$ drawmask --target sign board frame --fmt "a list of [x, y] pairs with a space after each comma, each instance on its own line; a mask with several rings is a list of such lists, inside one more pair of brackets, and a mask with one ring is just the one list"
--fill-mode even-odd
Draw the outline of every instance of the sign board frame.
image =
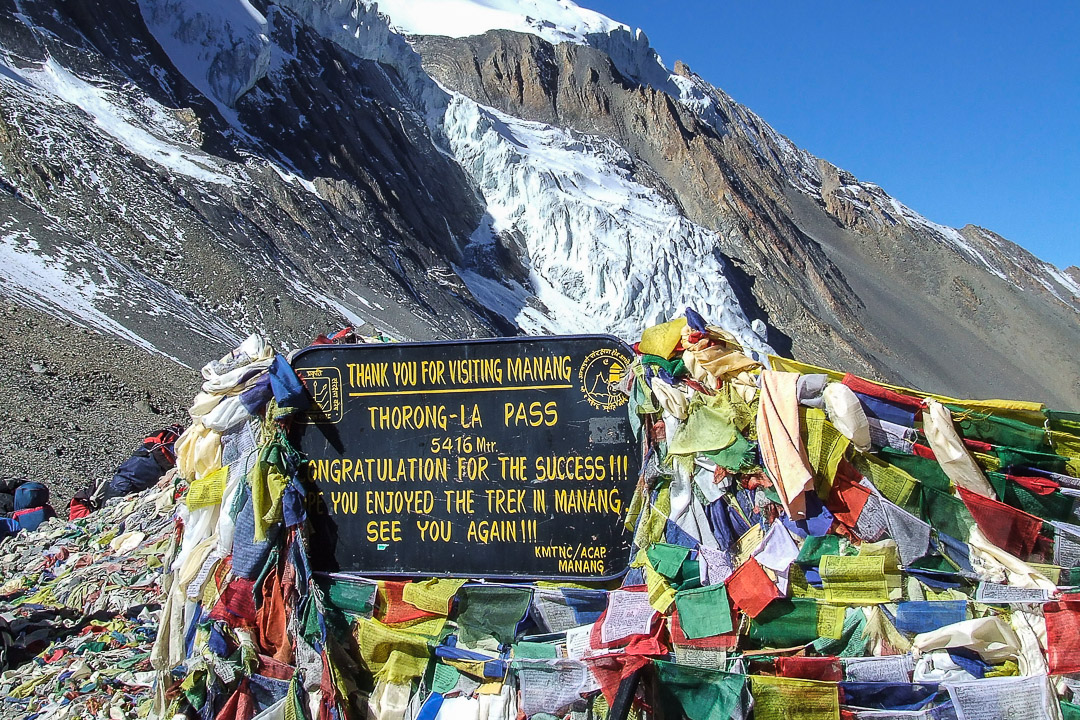
[[[460, 577], [602, 582], [622, 577], [629, 566], [633, 535], [622, 526], [641, 468], [641, 443], [632, 430], [624, 396], [614, 386], [633, 360], [633, 350], [612, 335], [573, 335], [402, 343], [309, 346], [291, 360], [313, 399], [312, 409], [292, 425], [291, 437], [308, 459], [309, 517], [313, 524], [312, 559], [316, 571], [386, 577]], [[416, 543], [422, 521], [427, 523], [419, 542], [452, 545], [442, 566], [422, 566], [424, 548], [407, 550], [405, 543]], [[494, 547], [532, 552], [517, 569], [506, 557], [491, 552]], [[497, 515], [481, 533], [472, 530], [490, 514]], [[481, 557], [498, 568], [492, 572], [480, 572]], [[359, 517], [355, 527], [342, 518]], [[389, 562], [362, 562], [374, 556]], [[468, 538], [488, 538], [470, 545]], [[547, 560], [552, 571], [540, 571]], [[463, 504], [467, 490], [472, 504]]]

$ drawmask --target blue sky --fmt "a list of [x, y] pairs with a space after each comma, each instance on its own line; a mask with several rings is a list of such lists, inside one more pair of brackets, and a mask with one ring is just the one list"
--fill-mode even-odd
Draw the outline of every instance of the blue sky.
[[1060, 267], [1080, 264], [1080, 3], [1066, 2], [869, 1], [743, 0], [732, 2], [629, 0], [578, 0], [580, 4], [644, 31], [670, 68], [677, 58], [757, 113], [796, 144], [879, 186], [932, 221], [958, 227], [971, 223], [991, 229]]

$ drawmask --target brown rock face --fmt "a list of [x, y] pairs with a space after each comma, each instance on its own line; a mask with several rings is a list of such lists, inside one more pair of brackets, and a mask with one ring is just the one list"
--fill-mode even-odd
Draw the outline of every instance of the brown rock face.
[[883, 190], [797, 148], [744, 107], [706, 83], [681, 62], [674, 67], [679, 82], [709, 101], [706, 111], [678, 100], [679, 86], [650, 87], [621, 75], [607, 54], [595, 48], [569, 44], [552, 45], [534, 36], [497, 31], [470, 38], [415, 37], [426, 70], [446, 87], [508, 114], [613, 139], [633, 156], [636, 178], [675, 200], [691, 220], [718, 232], [724, 240], [719, 248], [742, 281], [748, 315], [765, 319], [776, 331], [768, 339], [782, 353], [892, 381], [963, 395], [1032, 397], [1059, 407], [1080, 407], [1080, 385], [1075, 357], [1080, 346], [1080, 304], [1058, 283], [1044, 283], [1046, 265], [1000, 237], [971, 226], [960, 232], [932, 225], [888, 196]]

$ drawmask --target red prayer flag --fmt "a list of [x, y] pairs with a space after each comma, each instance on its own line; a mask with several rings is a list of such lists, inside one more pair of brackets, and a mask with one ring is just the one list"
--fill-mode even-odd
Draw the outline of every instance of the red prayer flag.
[[871, 491], [867, 488], [858, 484], [861, 476], [847, 460], [842, 460], [838, 466], [837, 472], [826, 503], [826, 507], [833, 515], [836, 520], [849, 528], [854, 528], [869, 496]]
[[1006, 504], [983, 496], [960, 487], [956, 487], [960, 496], [975, 520], [979, 528], [991, 543], [1022, 559], [1033, 553], [1043, 523], [1042, 519]]
[[1080, 672], [1080, 602], [1066, 600], [1046, 603], [1042, 606], [1046, 622], [1049, 670], [1051, 674], [1066, 674]]
[[249, 720], [255, 716], [257, 711], [254, 697], [250, 689], [248, 679], [244, 678], [215, 717], [219, 720]]
[[777, 676], [820, 681], [838, 682], [844, 679], [840, 659], [836, 657], [778, 657], [775, 661], [775, 671]]
[[632, 635], [605, 644], [601, 638], [602, 627], [607, 615], [606, 609], [594, 623], [590, 635], [590, 647], [595, 650], [619, 649], [619, 653], [623, 655], [639, 655], [643, 656], [654, 655], [659, 656], [670, 653], [666, 636], [666, 624], [661, 614], [655, 617], [649, 633], [645, 635]]
[[210, 614], [211, 619], [223, 621], [233, 627], [251, 626], [256, 617], [256, 610], [254, 602], [253, 590], [254, 586], [253, 582], [244, 578], [234, 577], [223, 590], [218, 601], [215, 605]]
[[729, 596], [736, 606], [752, 618], [757, 616], [773, 600], [783, 596], [755, 558], [751, 558], [735, 570], [725, 583]]
[[258, 674], [262, 676], [284, 681], [288, 681], [292, 679], [296, 672], [295, 668], [289, 664], [283, 663], [267, 655], [258, 654]]
[[262, 651], [276, 660], [286, 664], [292, 664], [294, 658], [292, 645], [288, 634], [285, 601], [277, 566], [271, 569], [264, 582], [262, 588], [262, 602], [256, 613], [257, 642]]
[[376, 618], [389, 625], [411, 622], [421, 619], [441, 617], [440, 615], [421, 610], [402, 600], [403, 590], [408, 581], [380, 581], [378, 590], [379, 612]]
[[925, 459], [936, 460], [936, 456], [931, 448], [927, 446], [917, 443], [912, 444], [912, 453], [917, 456]]
[[1020, 476], [1010, 475], [1007, 478], [1034, 493], [1040, 495], [1049, 495], [1061, 488], [1059, 483], [1049, 478]]
[[880, 399], [890, 403], [911, 409], [917, 413], [921, 412], [922, 403], [920, 399], [898, 393], [875, 383], [848, 373], [843, 378], [842, 383], [854, 391]]
[[609, 705], [613, 704], [621, 682], [646, 665], [651, 661], [647, 657], [640, 655], [630, 656], [606, 656], [601, 658], [585, 660], [600, 686], [603, 694]]

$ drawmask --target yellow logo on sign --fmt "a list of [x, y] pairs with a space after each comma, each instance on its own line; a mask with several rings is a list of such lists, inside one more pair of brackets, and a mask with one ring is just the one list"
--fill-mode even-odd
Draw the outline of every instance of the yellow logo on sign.
[[342, 418], [342, 381], [340, 369], [335, 367], [321, 367], [317, 368], [303, 368], [298, 371], [312, 399], [312, 404], [305, 413], [307, 422], [318, 424], [332, 424], [340, 422]]
[[628, 360], [616, 350], [606, 348], [594, 351], [585, 358], [578, 373], [582, 393], [587, 401], [594, 407], [606, 411], [611, 411], [625, 404], [628, 400], [627, 396], [620, 391], [618, 387], [628, 370]]

